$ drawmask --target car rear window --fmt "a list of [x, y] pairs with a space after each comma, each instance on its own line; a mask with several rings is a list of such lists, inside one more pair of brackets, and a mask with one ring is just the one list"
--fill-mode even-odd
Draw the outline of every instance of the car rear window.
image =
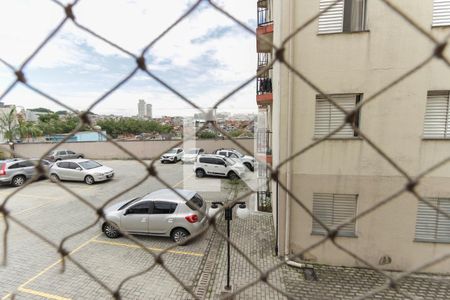
[[203, 207], [203, 202], [204, 202], [200, 195], [196, 194], [195, 196], [188, 201], [187, 200], [186, 204], [191, 210], [196, 210]]

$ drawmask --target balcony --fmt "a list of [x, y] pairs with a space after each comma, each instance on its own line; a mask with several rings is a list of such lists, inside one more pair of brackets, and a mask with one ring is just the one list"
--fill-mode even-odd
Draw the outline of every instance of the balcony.
[[272, 75], [271, 77], [272, 70], [268, 70], [257, 77], [257, 83], [256, 100], [258, 105], [261, 106], [271, 105], [273, 101], [272, 86]]
[[[258, 37], [262, 37], [267, 40], [271, 42], [273, 41], [273, 23], [271, 5], [272, 7], [272, 0], [258, 0], [257, 5], [258, 14], [257, 16], [258, 26], [256, 32]], [[271, 52], [272, 48], [270, 44], [266, 43], [262, 40], [257, 39], [257, 52]]]

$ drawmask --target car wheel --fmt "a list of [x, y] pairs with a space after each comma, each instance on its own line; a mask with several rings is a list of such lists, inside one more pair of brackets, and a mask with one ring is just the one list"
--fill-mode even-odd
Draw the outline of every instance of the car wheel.
[[177, 243], [181, 243], [188, 238], [189, 234], [185, 229], [181, 228], [177, 228], [172, 231], [171, 236], [172, 240]]
[[239, 176], [234, 172], [229, 172], [228, 174], [228, 178], [232, 180], [240, 179], [239, 178]]
[[178, 158], [176, 157], [175, 156], [174, 163], [176, 164], [178, 162]]
[[244, 163], [244, 164], [252, 173], [254, 170], [253, 166], [249, 163]]
[[205, 171], [202, 169], [197, 169], [196, 172], [196, 176], [199, 178], [201, 178], [205, 176]]
[[53, 174], [50, 175], [50, 179], [52, 182], [56, 182], [60, 181], [60, 178], [57, 176], [59, 175]]
[[112, 238], [117, 238], [120, 236], [120, 232], [119, 231], [114, 225], [107, 223], [106, 222], [103, 226], [103, 231], [105, 235], [109, 238], [114, 239]]
[[12, 181], [12, 185], [16, 187], [22, 186], [25, 182], [26, 179], [25, 176], [20, 175], [18, 176], [13, 177]]
[[87, 176], [86, 176], [84, 181], [85, 181], [86, 184], [91, 185], [95, 183], [95, 181], [93, 177], [89, 175]]

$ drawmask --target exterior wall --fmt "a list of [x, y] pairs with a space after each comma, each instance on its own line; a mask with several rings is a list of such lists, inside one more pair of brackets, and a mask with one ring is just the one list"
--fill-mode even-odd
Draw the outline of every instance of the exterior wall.
[[[73, 142], [59, 145], [57, 149], [68, 149], [85, 154], [86, 158], [99, 159], [130, 159], [131, 157], [113, 144], [108, 142]], [[142, 159], [158, 159], [161, 154], [175, 145], [178, 141], [122, 141], [117, 143], [138, 157]], [[38, 157], [43, 155], [56, 145], [52, 143], [25, 143], [15, 145], [15, 150], [21, 157]], [[206, 152], [211, 152], [218, 148], [239, 148], [231, 140], [196, 140], [196, 147], [204, 148]], [[254, 139], [238, 139], [238, 142], [244, 146], [251, 153], [253, 153], [254, 143]], [[1, 145], [1, 147], [9, 147], [6, 145]]]
[[[286, 50], [285, 57], [298, 70], [326, 93], [363, 93], [363, 101], [411, 69], [433, 53], [433, 44], [380, 1], [368, 1], [368, 32], [317, 35], [318, 26], [316, 21], [297, 34]], [[436, 59], [415, 74], [381, 95], [361, 110], [360, 129], [378, 146], [411, 175], [415, 175], [449, 156], [450, 140], [422, 140], [423, 124], [427, 94], [428, 90], [450, 90], [450, 69], [443, 63]], [[280, 175], [281, 183], [285, 185], [312, 210], [312, 192], [354, 193], [359, 195], [357, 211], [360, 212], [374, 205], [388, 195], [402, 188], [407, 181], [366, 142], [360, 138], [341, 140], [328, 140], [311, 149], [282, 168]], [[417, 200], [405, 194], [382, 208], [357, 221], [357, 238], [337, 238], [337, 242], [372, 264], [377, 265], [382, 255], [390, 255], [393, 263], [378, 267], [389, 269], [407, 270], [449, 251], [450, 244], [414, 243]], [[292, 75], [284, 67], [280, 66], [274, 70], [274, 165], [314, 142], [315, 91], [300, 79]], [[286, 207], [287, 215], [280, 214], [280, 224], [286, 225], [287, 233], [280, 231], [280, 246], [286, 240], [283, 254], [298, 252], [318, 241], [320, 237], [311, 235], [312, 219], [284, 193], [279, 192], [281, 212]], [[274, 38], [277, 45], [290, 32], [301, 25], [319, 11], [319, 1], [300, 0], [275, 4]], [[450, 28], [431, 28], [432, 16], [432, 1], [414, 0], [396, 0], [395, 4], [418, 22], [421, 27], [442, 40], [450, 32]], [[450, 197], [450, 169], [443, 167], [428, 176], [420, 185], [419, 190], [423, 196], [433, 196]], [[328, 242], [308, 253], [305, 258], [326, 264], [356, 266], [361, 264]], [[450, 262], [446, 261], [431, 267], [426, 271], [441, 272], [450, 272]], [[450, 58], [450, 49], [446, 49], [446, 55]], [[293, 25], [288, 22], [292, 17]]]

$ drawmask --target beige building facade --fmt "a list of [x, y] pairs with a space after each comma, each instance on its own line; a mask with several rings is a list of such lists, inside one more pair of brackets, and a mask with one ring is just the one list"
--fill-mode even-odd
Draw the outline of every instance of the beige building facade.
[[[273, 183], [271, 187], [278, 247], [280, 256], [305, 251], [302, 260], [333, 265], [367, 266], [364, 261], [383, 270], [410, 270], [450, 253], [450, 220], [420, 201], [409, 192], [401, 192], [407, 183], [406, 177], [347, 124], [342, 130], [284, 165], [280, 171], [280, 185]], [[410, 25], [398, 14], [381, 1], [348, 0], [338, 3], [296, 35], [286, 46], [285, 59], [313, 83], [345, 109], [349, 111], [373, 96], [432, 55], [436, 45]], [[434, 58], [411, 76], [380, 94], [361, 108], [354, 125], [412, 178], [450, 156], [449, 115], [450, 68], [440, 59]], [[337, 110], [314, 89], [278, 62], [272, 70], [273, 103], [271, 108], [272, 152], [274, 166], [328, 134], [344, 121], [344, 115]], [[285, 0], [273, 2], [273, 43], [278, 46], [292, 32], [335, 1], [326, 0]], [[443, 40], [450, 32], [450, 0], [397, 0], [392, 2], [412, 19], [426, 32], [438, 40]], [[439, 209], [450, 214], [450, 164], [444, 164], [421, 179], [416, 191]], [[310, 250], [304, 251], [325, 237], [325, 230], [298, 204], [297, 200], [328, 226], [332, 227], [365, 211], [371, 211], [341, 229], [334, 242], [355, 255], [350, 255], [329, 241]], [[421, 270], [428, 272], [450, 273], [450, 258]], [[398, 196], [382, 205], [383, 201], [397, 192]], [[297, 199], [285, 192], [281, 185], [287, 187]], [[448, 46], [444, 53], [450, 60], [450, 50]]]

